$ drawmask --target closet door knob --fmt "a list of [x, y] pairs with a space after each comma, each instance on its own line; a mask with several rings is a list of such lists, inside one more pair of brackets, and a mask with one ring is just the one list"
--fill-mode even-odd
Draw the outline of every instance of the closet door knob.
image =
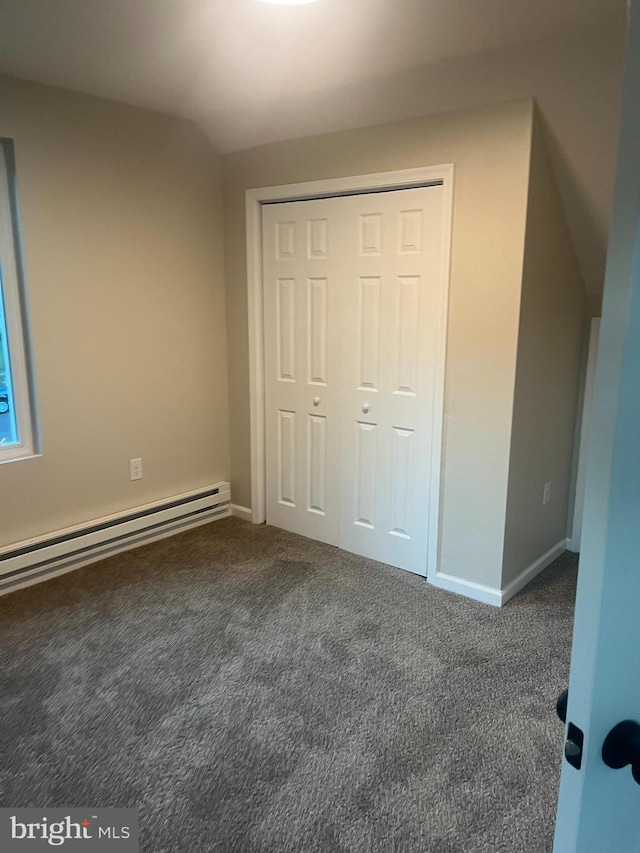
[[320, 403], [321, 402], [319, 397], [314, 397], [313, 399], [313, 403], [314, 407], [317, 407]]
[[362, 412], [366, 414], [367, 413], [368, 413], [370, 408], [370, 404], [367, 402], [366, 402], [362, 404]]

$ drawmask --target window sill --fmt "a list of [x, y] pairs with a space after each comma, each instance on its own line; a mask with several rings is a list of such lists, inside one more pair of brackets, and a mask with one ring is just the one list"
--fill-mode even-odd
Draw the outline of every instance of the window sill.
[[17, 447], [11, 450], [7, 449], [5, 450], [0, 448], [0, 465], [11, 462], [15, 462], [24, 461], [35, 458], [39, 458], [43, 455], [41, 451], [36, 451], [23, 447]]

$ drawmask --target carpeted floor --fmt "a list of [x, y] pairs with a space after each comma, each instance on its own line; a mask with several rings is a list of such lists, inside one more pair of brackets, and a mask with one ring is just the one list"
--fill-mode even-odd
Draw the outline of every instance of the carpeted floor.
[[563, 732], [554, 712], [554, 700], [567, 683], [577, 558], [567, 553], [501, 611], [431, 588], [420, 578], [272, 528], [225, 519], [0, 599], [0, 644], [4, 662], [0, 685], [1, 735], [0, 806], [127, 806], [139, 808], [144, 853], [255, 853], [360, 853], [540, 853], [551, 850]]

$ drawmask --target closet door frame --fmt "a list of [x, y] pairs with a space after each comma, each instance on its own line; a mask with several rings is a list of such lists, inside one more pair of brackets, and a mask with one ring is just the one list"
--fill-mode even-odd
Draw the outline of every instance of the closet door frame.
[[246, 232], [250, 379], [251, 519], [256, 525], [266, 521], [266, 466], [263, 273], [262, 240], [262, 206], [266, 204], [316, 199], [339, 195], [349, 195], [439, 185], [443, 187], [442, 265], [440, 283], [433, 435], [431, 451], [431, 480], [428, 518], [424, 519], [428, 527], [427, 579], [435, 582], [439, 563], [440, 515], [443, 445], [444, 393], [447, 324], [449, 299], [450, 253], [454, 178], [453, 163], [403, 170], [252, 189], [246, 191]]

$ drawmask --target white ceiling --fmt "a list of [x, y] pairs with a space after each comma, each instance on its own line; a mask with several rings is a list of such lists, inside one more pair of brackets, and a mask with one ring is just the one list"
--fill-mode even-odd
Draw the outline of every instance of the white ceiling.
[[[0, 0], [0, 72], [193, 118], [204, 128], [220, 152], [234, 151], [278, 138], [278, 131], [266, 118], [275, 106], [289, 103], [296, 112], [296, 136], [319, 131], [312, 103], [322, 93], [364, 84], [410, 69], [517, 45], [606, 26], [625, 9], [623, 0], [325, 0], [298, 7], [280, 7], [254, 0]], [[336, 130], [329, 117], [319, 129]]]
[[310, 5], [282, 7], [253, 0], [0, 0], [0, 72], [194, 119], [203, 128], [219, 152], [228, 153], [271, 142], [532, 96], [541, 108], [547, 142], [587, 290], [596, 296], [602, 291], [614, 174], [626, 0], [322, 0]]

